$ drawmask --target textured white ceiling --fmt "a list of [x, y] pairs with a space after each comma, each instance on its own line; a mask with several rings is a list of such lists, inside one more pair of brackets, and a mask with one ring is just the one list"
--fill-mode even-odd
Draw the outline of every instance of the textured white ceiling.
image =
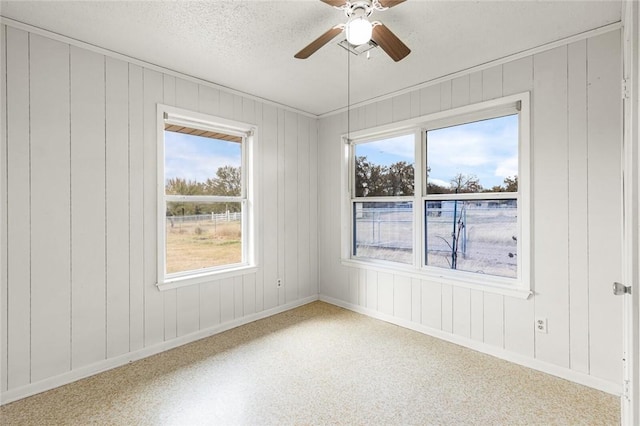
[[404, 89], [451, 73], [618, 21], [621, 17], [621, 0], [599, 1], [440, 1], [410, 0], [387, 11], [374, 13], [374, 19], [382, 21], [412, 49], [412, 54], [396, 64], [379, 49], [375, 49], [370, 58], [350, 56], [333, 41], [306, 60], [294, 59], [295, 53], [332, 26], [345, 20], [344, 14], [317, 0], [266, 1], [262, 0], [146, 1], [0, 1], [0, 12], [3, 16], [215, 83], [315, 114], [326, 113], [347, 106], [347, 75], [350, 68], [350, 102], [355, 103]]

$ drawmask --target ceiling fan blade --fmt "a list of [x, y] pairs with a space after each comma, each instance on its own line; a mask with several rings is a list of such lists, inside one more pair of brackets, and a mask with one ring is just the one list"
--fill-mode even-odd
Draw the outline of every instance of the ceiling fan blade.
[[[343, 6], [346, 2], [346, 0], [321, 0], [322, 2], [335, 7], [339, 7]], [[405, 0], [401, 0], [403, 1]]]
[[336, 36], [344, 30], [341, 26], [336, 26], [327, 31], [315, 40], [298, 52], [294, 57], [300, 59], [305, 59], [314, 53], [319, 49], [330, 41]]
[[[402, 3], [407, 0], [379, 0], [379, 2], [381, 6], [390, 8]], [[323, 1], [325, 0], [321, 0]]]
[[372, 40], [384, 50], [393, 60], [397, 62], [407, 56], [411, 51], [396, 35], [383, 24], [379, 23], [373, 27]]

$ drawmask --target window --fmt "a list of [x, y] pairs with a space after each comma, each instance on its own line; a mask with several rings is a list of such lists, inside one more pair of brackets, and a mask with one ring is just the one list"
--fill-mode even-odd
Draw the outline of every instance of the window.
[[354, 196], [352, 200], [353, 218], [353, 257], [376, 259], [409, 264], [413, 264], [413, 235], [414, 157], [415, 135], [410, 134], [359, 143], [354, 145], [353, 167], [354, 173]]
[[511, 114], [426, 131], [426, 166], [427, 174], [425, 206], [426, 249], [425, 264], [429, 266], [511, 278], [517, 278], [517, 266], [518, 216], [517, 212], [518, 174], [518, 147], [519, 143], [518, 114]]
[[529, 291], [529, 204], [528, 200], [529, 170], [529, 95], [525, 93], [406, 121], [396, 132], [388, 126], [383, 129], [359, 132], [346, 144], [347, 195], [348, 207], [343, 210], [344, 220], [348, 220], [350, 232], [345, 241], [344, 256], [347, 262], [360, 262], [407, 271], [412, 275], [436, 276], [440, 280], [471, 286], [484, 285], [495, 288]]
[[158, 261], [159, 287], [172, 287], [210, 279], [210, 275], [240, 271], [253, 265], [253, 254], [251, 250], [252, 223], [251, 174], [249, 169], [250, 147], [252, 139], [252, 129], [247, 125], [161, 105], [157, 108], [159, 112], [159, 177], [160, 181], [158, 202], [159, 210]]

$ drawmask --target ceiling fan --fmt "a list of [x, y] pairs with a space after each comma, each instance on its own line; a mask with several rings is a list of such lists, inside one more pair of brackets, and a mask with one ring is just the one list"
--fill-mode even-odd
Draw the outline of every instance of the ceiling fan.
[[355, 1], [335, 0], [320, 0], [325, 3], [343, 11], [348, 19], [347, 24], [339, 24], [330, 29], [297, 53], [294, 57], [304, 60], [345, 30], [347, 42], [354, 46], [357, 46], [372, 42], [379, 46], [396, 62], [407, 56], [411, 51], [395, 34], [379, 21], [368, 21], [374, 10], [383, 11], [404, 2], [406, 0], [359, 0]]

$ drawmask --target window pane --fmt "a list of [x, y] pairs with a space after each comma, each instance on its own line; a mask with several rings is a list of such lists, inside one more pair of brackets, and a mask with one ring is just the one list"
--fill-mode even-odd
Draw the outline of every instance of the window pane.
[[427, 252], [426, 265], [511, 278], [517, 278], [517, 238], [518, 234], [517, 211], [517, 199], [505, 200], [441, 201], [426, 201], [426, 246]]
[[166, 274], [190, 271], [196, 271], [200, 269], [242, 263], [242, 203], [235, 202], [221, 203], [167, 202], [166, 223]]
[[353, 206], [354, 228], [354, 242], [353, 253], [355, 257], [384, 260], [409, 264], [413, 264], [413, 210], [411, 202], [354, 202]]
[[427, 194], [495, 192], [516, 192], [518, 171], [518, 143], [519, 137], [518, 114], [512, 115], [427, 131]]
[[170, 131], [165, 131], [165, 194], [180, 195], [200, 195], [241, 196], [241, 178], [242, 144], [237, 142], [215, 139]]
[[405, 135], [372, 142], [362, 143], [355, 145], [355, 191], [356, 197], [376, 196], [409, 196], [414, 194], [414, 135]]

